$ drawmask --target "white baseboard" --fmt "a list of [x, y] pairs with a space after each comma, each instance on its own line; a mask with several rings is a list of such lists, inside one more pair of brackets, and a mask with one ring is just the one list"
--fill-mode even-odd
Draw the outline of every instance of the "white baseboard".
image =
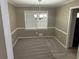
[[19, 39], [16, 39], [14, 43], [13, 44], [13, 49], [17, 43]]

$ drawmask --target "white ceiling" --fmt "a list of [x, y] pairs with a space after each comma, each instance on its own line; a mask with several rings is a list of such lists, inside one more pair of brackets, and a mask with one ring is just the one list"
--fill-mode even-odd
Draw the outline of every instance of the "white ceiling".
[[[38, 4], [38, 0], [10, 0], [8, 1], [18, 7], [31, 7], [39, 5]], [[41, 6], [48, 7], [53, 7], [65, 4], [73, 1], [74, 0], [42, 0], [40, 3]]]

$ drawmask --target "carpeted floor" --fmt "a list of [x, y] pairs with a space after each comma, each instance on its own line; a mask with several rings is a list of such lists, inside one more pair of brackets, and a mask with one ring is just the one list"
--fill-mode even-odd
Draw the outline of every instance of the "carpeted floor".
[[75, 54], [71, 52], [71, 51], [64, 48], [54, 39], [52, 38], [33, 38], [35, 39], [31, 38], [33, 39], [21, 39], [19, 40], [14, 48], [14, 53], [15, 59], [76, 59], [76, 58]]

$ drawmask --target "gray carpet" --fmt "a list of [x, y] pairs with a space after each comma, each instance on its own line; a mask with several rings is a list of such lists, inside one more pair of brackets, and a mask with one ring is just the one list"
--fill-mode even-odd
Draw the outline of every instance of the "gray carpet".
[[14, 49], [15, 59], [56, 59], [52, 54], [49, 49], [47, 43], [46, 45], [46, 40], [40, 39], [22, 39], [24, 40], [20, 39]]
[[37, 38], [35, 39], [21, 39], [19, 40], [14, 48], [14, 53], [15, 59], [76, 59], [76, 55], [75, 57], [74, 53], [71, 52], [71, 51], [64, 48], [54, 39], [52, 38]]

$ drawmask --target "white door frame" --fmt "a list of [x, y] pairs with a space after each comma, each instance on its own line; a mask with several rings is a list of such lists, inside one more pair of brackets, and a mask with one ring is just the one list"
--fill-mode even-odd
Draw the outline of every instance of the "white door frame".
[[[69, 35], [70, 37], [70, 30], [71, 24], [72, 18], [71, 20], [72, 10], [78, 8], [79, 8], [79, 6], [74, 6], [76, 7], [71, 7], [69, 10], [69, 15], [68, 26], [67, 33], [68, 33], [67, 37], [66, 46], [67, 48], [72, 47], [73, 42], [73, 38], [71, 41], [70, 39]], [[78, 46], [77, 59], [79, 59], [79, 46]], [[72, 37], [73, 37], [73, 36], [72, 35]]]
[[[79, 6], [74, 6], [76, 7], [70, 7], [69, 11], [69, 15], [68, 26], [67, 33], [68, 33], [67, 37], [66, 46], [67, 48], [72, 47], [73, 41], [73, 40], [74, 39], [70, 39], [70, 32], [72, 19], [71, 20], [72, 10], [78, 8], [79, 8]], [[73, 38], [73, 36], [71, 37]], [[73, 28], [74, 30], [74, 27]]]
[[13, 53], [12, 40], [10, 27], [9, 17], [8, 6], [8, 1], [6, 0], [0, 0], [1, 11], [2, 15], [2, 20], [4, 32], [5, 42], [6, 49], [7, 57], [6, 59], [14, 59]]

